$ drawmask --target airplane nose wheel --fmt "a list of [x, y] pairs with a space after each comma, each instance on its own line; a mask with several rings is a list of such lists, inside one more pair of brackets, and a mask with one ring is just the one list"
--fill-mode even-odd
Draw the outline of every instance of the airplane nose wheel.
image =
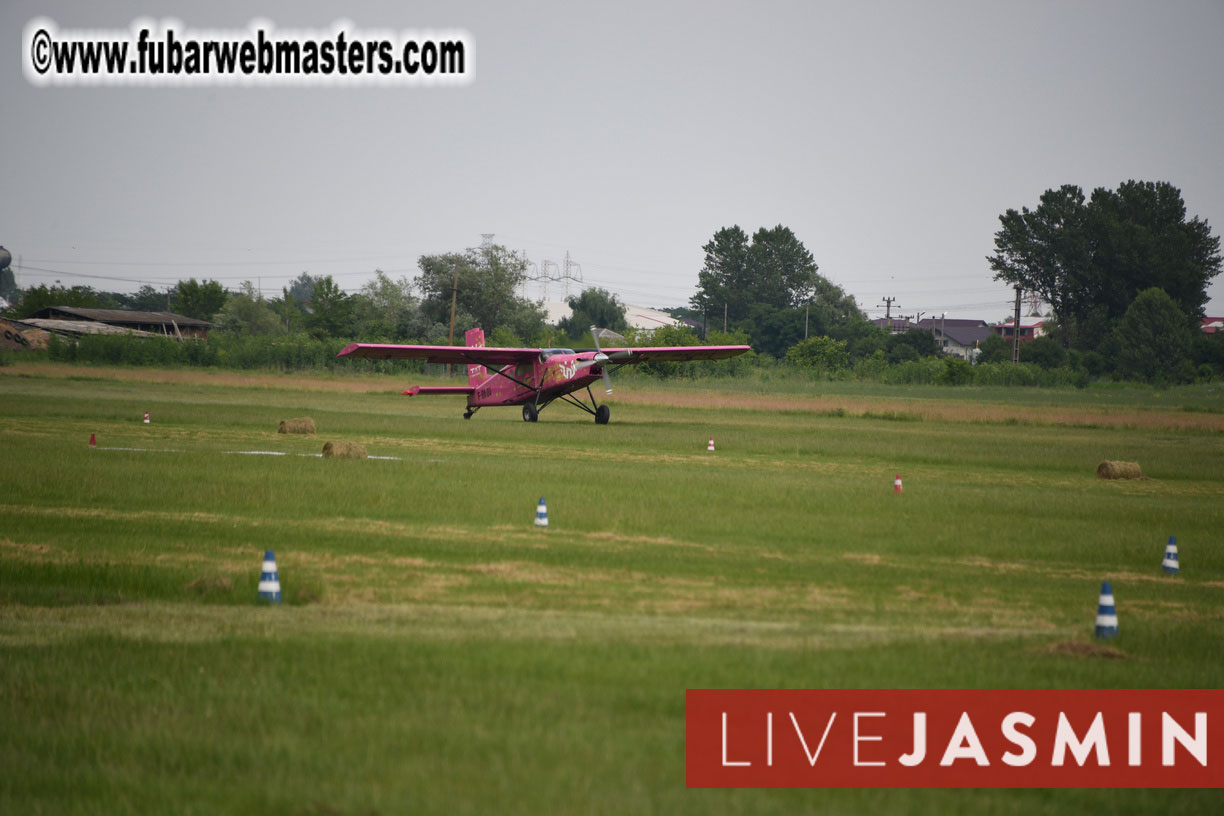
[[596, 424], [608, 424], [610, 417], [610, 408], [607, 404], [598, 406], [595, 413], [595, 420]]
[[522, 413], [524, 422], [536, 422], [538, 419], [538, 411], [535, 405], [530, 403], [524, 403]]

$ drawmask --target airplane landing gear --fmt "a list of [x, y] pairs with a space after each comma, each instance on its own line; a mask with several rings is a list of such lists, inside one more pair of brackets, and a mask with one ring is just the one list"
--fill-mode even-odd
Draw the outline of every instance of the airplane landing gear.
[[531, 403], [524, 403], [522, 413], [524, 422], [538, 422], [538, 411], [535, 405]]
[[598, 406], [595, 412], [595, 424], [608, 424], [610, 417], [610, 408], [607, 404]]

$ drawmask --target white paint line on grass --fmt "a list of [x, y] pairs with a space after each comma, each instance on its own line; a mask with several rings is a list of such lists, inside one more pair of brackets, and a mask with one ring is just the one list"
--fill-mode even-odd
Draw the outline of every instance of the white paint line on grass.
[[[92, 449], [100, 451], [156, 452], [171, 453], [185, 453], [186, 451], [175, 449], [156, 449], [125, 447], [103, 447], [99, 446]], [[221, 453], [227, 455], [236, 455], [289, 456], [288, 452], [274, 451], [248, 450], [244, 451], [222, 451]], [[390, 461], [403, 461], [402, 457], [384, 456], [368, 456], [367, 459]], [[322, 458], [322, 453], [298, 453], [294, 456], [313, 458]], [[429, 460], [433, 462], [442, 460]]]

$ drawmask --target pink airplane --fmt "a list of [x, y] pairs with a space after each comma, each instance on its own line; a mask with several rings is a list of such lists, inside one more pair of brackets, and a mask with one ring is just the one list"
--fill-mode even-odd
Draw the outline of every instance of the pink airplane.
[[[609, 405], [597, 405], [589, 386], [602, 377], [607, 394], [612, 392], [609, 370], [646, 361], [678, 361], [727, 359], [750, 350], [748, 345], [720, 346], [690, 346], [601, 349], [593, 326], [596, 347], [594, 351], [576, 351], [565, 348], [509, 348], [485, 347], [483, 330], [478, 328], [465, 332], [465, 346], [396, 345], [386, 344], [350, 344], [336, 356], [373, 359], [415, 359], [433, 363], [467, 365], [469, 382], [467, 386], [443, 387], [411, 386], [403, 395], [466, 395], [468, 404], [463, 418], [469, 419], [480, 407], [522, 405], [523, 421], [536, 422], [540, 411], [559, 398], [593, 415], [597, 424], [606, 424], [610, 417]], [[590, 406], [571, 394], [585, 388], [590, 399]]]

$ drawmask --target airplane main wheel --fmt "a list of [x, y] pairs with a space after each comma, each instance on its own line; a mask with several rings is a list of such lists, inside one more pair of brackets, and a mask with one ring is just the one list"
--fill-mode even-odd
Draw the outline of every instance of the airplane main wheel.
[[526, 422], [536, 422], [538, 419], [538, 411], [535, 405], [531, 403], [524, 403], [523, 408], [523, 420]]
[[596, 424], [608, 424], [610, 417], [610, 409], [608, 405], [599, 405], [595, 413], [595, 420]]

